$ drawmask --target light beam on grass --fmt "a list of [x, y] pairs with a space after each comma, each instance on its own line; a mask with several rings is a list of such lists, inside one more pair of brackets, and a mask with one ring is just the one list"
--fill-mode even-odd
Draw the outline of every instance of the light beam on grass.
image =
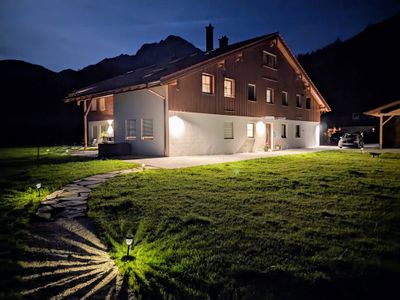
[[[21, 265], [28, 274], [22, 277], [22, 280], [26, 282], [29, 289], [22, 291], [22, 295], [29, 297], [40, 297], [41, 293], [50, 294], [54, 292], [52, 299], [62, 299], [79, 295], [79, 298], [84, 299], [95, 296], [101, 290], [107, 288], [110, 295], [121, 288], [115, 285], [122, 283], [119, 277], [118, 269], [106, 251], [106, 247], [97, 239], [95, 235], [75, 220], [66, 220], [62, 219], [55, 222], [54, 226], [61, 226], [63, 234], [53, 237], [44, 237], [40, 235], [35, 236], [43, 247], [34, 246], [25, 248], [28, 256], [31, 255], [31, 260], [22, 262]], [[32, 257], [40, 257], [40, 259], [35, 259]], [[57, 249], [53, 248], [55, 244]]]

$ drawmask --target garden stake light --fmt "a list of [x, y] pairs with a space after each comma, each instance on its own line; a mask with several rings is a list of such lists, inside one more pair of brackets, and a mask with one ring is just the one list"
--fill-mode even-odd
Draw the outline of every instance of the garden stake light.
[[40, 195], [41, 183], [37, 183], [36, 186], [37, 191], [38, 189], [39, 196], [40, 198]]
[[126, 237], [126, 241], [125, 239], [127, 246], [128, 244], [127, 255], [127, 259], [129, 256], [130, 247], [133, 241], [133, 239], [131, 235], [129, 235]]

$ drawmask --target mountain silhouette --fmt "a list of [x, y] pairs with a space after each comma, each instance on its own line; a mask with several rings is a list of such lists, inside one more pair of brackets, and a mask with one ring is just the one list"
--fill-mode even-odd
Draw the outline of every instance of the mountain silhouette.
[[3, 125], [6, 129], [0, 141], [0, 145], [43, 145], [81, 143], [83, 134], [82, 108], [73, 104], [65, 105], [62, 100], [71, 91], [124, 73], [140, 67], [168, 62], [179, 57], [185, 56], [202, 51], [178, 36], [171, 35], [158, 43], [144, 44], [135, 55], [128, 55], [124, 54], [113, 58], [107, 58], [94, 65], [89, 66], [77, 71], [69, 69], [56, 73], [41, 66], [18, 60], [0, 60], [0, 87], [2, 91], [3, 113]]
[[[400, 58], [399, 60], [400, 46], [398, 39], [400, 24], [400, 13], [378, 24], [370, 25], [363, 31], [351, 38], [343, 42], [339, 40], [323, 48], [311, 53], [297, 56], [299, 61], [310, 76], [331, 107], [333, 111], [323, 115], [323, 120], [331, 126], [358, 125], [352, 118], [352, 113], [361, 113], [379, 106], [400, 99], [399, 76]], [[362, 117], [359, 122], [374, 123], [376, 118]]]

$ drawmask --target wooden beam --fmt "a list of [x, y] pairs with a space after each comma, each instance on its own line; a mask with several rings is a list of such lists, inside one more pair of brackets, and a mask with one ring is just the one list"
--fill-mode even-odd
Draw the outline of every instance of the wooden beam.
[[93, 98], [91, 98], [88, 106], [87, 104], [87, 100], [83, 101], [84, 103], [84, 150], [87, 150], [88, 144], [88, 130], [87, 117], [92, 105], [92, 102]]
[[383, 122], [382, 126], [383, 126], [395, 116], [393, 115], [390, 116], [390, 117]]
[[383, 116], [378, 117], [380, 118], [380, 122], [379, 135], [379, 145], [380, 149], [382, 149], [383, 135]]

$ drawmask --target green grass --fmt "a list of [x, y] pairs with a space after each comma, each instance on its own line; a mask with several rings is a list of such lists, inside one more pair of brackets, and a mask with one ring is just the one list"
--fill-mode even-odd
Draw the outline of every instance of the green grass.
[[[21, 257], [21, 250], [24, 245], [24, 241], [29, 238], [29, 224], [41, 199], [48, 194], [77, 179], [101, 173], [133, 167], [133, 164], [115, 160], [99, 160], [91, 158], [71, 156], [71, 152], [79, 149], [75, 147], [50, 147], [40, 148], [39, 160], [37, 160], [37, 148], [0, 148], [0, 265], [0, 298], [3, 291], [8, 290], [6, 294], [15, 296], [14, 292], [21, 287], [15, 277], [19, 271], [18, 261]], [[35, 188], [36, 183], [42, 183], [41, 198]]]
[[[338, 299], [385, 298], [398, 289], [400, 266], [400, 154], [383, 153], [379, 159], [357, 151], [336, 151], [292, 156], [278, 157], [175, 170], [148, 170], [111, 180], [91, 194], [89, 216], [94, 219], [102, 234], [101, 238], [112, 247], [115, 259], [133, 290], [147, 298], [198, 298], [275, 299]], [[134, 258], [126, 261], [126, 246], [123, 239], [128, 232], [135, 236], [131, 253]]]

